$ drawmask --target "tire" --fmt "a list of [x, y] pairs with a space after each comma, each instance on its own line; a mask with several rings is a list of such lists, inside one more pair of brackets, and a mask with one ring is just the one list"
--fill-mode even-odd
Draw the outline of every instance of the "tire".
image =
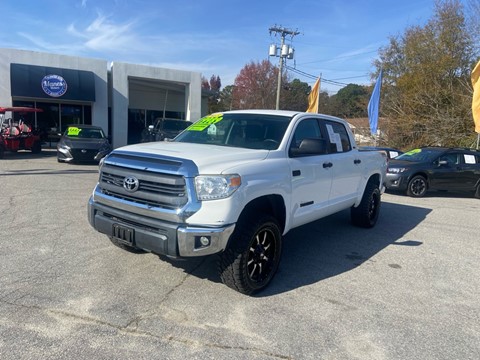
[[409, 181], [407, 189], [407, 195], [413, 197], [422, 197], [426, 194], [428, 187], [427, 181], [425, 177], [421, 175], [416, 175]]
[[238, 223], [236, 228], [230, 239], [229, 247], [220, 255], [218, 271], [223, 283], [229, 287], [243, 294], [249, 295], [259, 291], [265, 288], [271, 280], [277, 271], [280, 260], [282, 247], [282, 236], [279, 224], [275, 218], [268, 215], [262, 214], [262, 215], [246, 219]]
[[139, 248], [132, 246], [130, 246], [112, 237], [109, 237], [109, 238], [114, 245], [122, 249], [131, 253], [137, 253], [135, 254], [145, 253], [145, 251]]
[[4, 150], [3, 146], [0, 145], [0, 159], [3, 159], [4, 158], [5, 148]]
[[480, 183], [479, 183], [476, 188], [476, 190], [474, 196], [476, 198], [480, 199]]
[[360, 204], [356, 207], [351, 207], [351, 220], [354, 225], [365, 228], [372, 228], [376, 223], [378, 219], [380, 211], [381, 205], [381, 195], [380, 191], [378, 187], [375, 183], [369, 181], [366, 186]]

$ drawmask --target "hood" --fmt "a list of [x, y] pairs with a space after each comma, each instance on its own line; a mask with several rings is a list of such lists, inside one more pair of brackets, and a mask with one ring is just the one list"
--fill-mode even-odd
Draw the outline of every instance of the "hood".
[[103, 145], [108, 142], [105, 138], [101, 139], [75, 138], [63, 138], [60, 142], [74, 149], [78, 148], [87, 149], [97, 149], [101, 147]]
[[118, 150], [139, 153], [146, 153], [166, 156], [175, 158], [192, 160], [197, 166], [200, 173], [207, 174], [213, 174], [228, 173], [228, 171], [236, 166], [251, 162], [258, 161], [265, 159], [270, 151], [266, 150], [256, 150], [240, 148], [201, 144], [160, 141], [159, 142], [143, 143], [121, 147], [115, 150], [114, 152]]
[[394, 159], [390, 159], [388, 165], [389, 168], [398, 168], [403, 167], [407, 168], [408, 167], [421, 166], [425, 164], [427, 162], [415, 162], [403, 160]]

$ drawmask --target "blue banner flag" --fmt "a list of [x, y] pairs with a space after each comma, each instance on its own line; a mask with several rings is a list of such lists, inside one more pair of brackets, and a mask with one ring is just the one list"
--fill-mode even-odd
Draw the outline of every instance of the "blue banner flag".
[[380, 96], [383, 68], [379, 75], [373, 90], [370, 100], [368, 104], [368, 114], [371, 133], [374, 136], [377, 132], [378, 122], [379, 110]]

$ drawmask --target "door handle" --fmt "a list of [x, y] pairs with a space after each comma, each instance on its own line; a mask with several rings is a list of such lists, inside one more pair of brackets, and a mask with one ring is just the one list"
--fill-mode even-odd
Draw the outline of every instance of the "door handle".
[[334, 165], [330, 162], [325, 162], [327, 163], [323, 163], [323, 168], [329, 168], [333, 166]]
[[354, 164], [360, 164], [361, 162], [361, 160], [359, 159], [355, 159], [354, 162]]

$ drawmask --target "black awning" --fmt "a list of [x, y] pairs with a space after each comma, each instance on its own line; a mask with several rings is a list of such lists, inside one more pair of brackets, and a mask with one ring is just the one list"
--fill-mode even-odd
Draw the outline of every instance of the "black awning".
[[83, 101], [95, 102], [95, 88], [94, 73], [90, 71], [76, 70], [11, 63], [10, 68], [11, 95], [19, 97], [41, 98]]

